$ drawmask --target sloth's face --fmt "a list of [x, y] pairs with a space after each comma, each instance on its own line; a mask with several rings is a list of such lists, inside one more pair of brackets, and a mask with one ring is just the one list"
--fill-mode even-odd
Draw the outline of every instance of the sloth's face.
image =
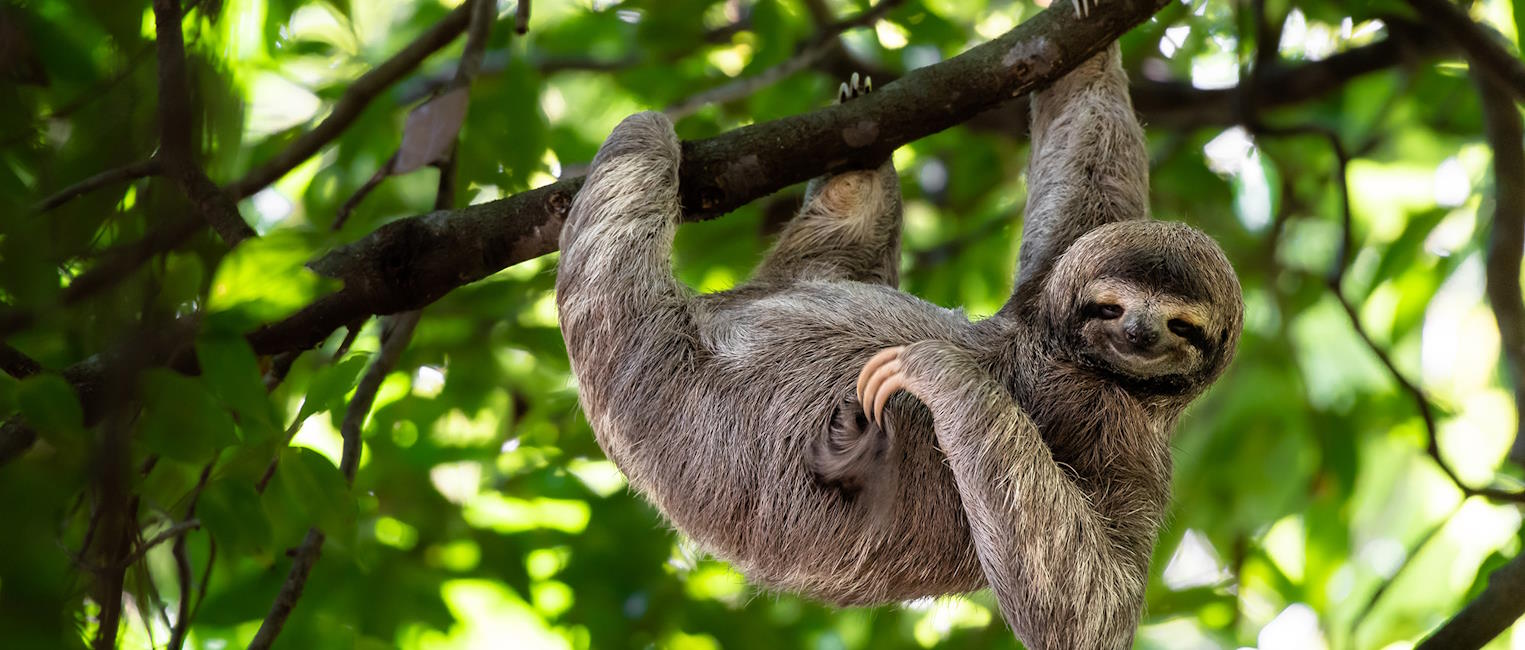
[[1158, 380], [1187, 379], [1196, 377], [1208, 364], [1223, 327], [1213, 321], [1213, 311], [1206, 305], [1115, 278], [1101, 278], [1086, 284], [1079, 302], [1078, 334], [1084, 357], [1118, 374], [1148, 383]]
[[1225, 255], [1210, 237], [1186, 225], [1151, 220], [1109, 223], [1082, 236], [1061, 256], [1046, 285], [1042, 308], [1057, 343], [1079, 363], [1102, 373], [1133, 391], [1158, 395], [1195, 396], [1225, 369], [1235, 350], [1242, 326], [1243, 306], [1239, 283]]

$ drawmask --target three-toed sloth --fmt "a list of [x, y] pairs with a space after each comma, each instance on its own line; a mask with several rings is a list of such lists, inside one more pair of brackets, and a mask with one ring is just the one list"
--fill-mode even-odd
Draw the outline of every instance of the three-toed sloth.
[[679, 217], [679, 143], [667, 118], [647, 112], [626, 118], [604, 142], [562, 232], [556, 293], [560, 322], [585, 410], [599, 443], [630, 480], [678, 529], [764, 586], [851, 606], [992, 588], [1013, 632], [1031, 648], [1114, 648], [1128, 645], [1138, 624], [1151, 552], [1169, 495], [1171, 434], [1182, 410], [1221, 374], [1234, 352], [1242, 325], [1242, 295], [1232, 267], [1213, 239], [1190, 227], [1148, 218], [1146, 153], [1115, 44], [1034, 97], [1027, 207], [1016, 289], [1001, 311], [978, 322], [898, 290], [901, 201], [894, 167], [838, 173], [811, 181], [803, 206], [749, 282], [722, 293], [696, 295], [674, 278], [669, 254]]

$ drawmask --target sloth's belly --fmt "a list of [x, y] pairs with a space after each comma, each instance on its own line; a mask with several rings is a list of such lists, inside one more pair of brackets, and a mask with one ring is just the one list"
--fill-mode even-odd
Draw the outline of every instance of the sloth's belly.
[[687, 407], [674, 414], [670, 435], [676, 449], [689, 449], [687, 477], [649, 493], [673, 522], [715, 554], [734, 563], [754, 582], [842, 604], [875, 603], [978, 588], [982, 581], [954, 485], [935, 443], [929, 414], [906, 393], [891, 400], [893, 445], [885, 457], [885, 476], [900, 476], [874, 495], [846, 493], [818, 484], [807, 460], [811, 443], [824, 433], [835, 409], [854, 394], [859, 369], [878, 349], [932, 338], [960, 342], [968, 336], [969, 322], [962, 315], [889, 288], [851, 283], [806, 284], [795, 290], [747, 300], [702, 299], [698, 310], [699, 369], [689, 389]]

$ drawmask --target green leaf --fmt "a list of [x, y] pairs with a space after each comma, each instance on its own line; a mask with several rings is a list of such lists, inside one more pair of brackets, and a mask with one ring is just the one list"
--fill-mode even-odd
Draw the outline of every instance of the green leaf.
[[277, 469], [265, 493], [264, 500], [273, 518], [281, 529], [281, 539], [286, 540], [297, 538], [309, 527], [317, 527], [330, 537], [344, 543], [354, 537], [357, 514], [357, 505], [349, 487], [340, 471], [325, 457], [309, 448], [291, 447], [282, 451]]
[[205, 527], [220, 544], [224, 544], [236, 552], [262, 552], [271, 548], [272, 531], [270, 522], [261, 501], [261, 497], [249, 483], [241, 480], [222, 480], [213, 482], [206, 487], [197, 503], [196, 514]]
[[355, 386], [361, 373], [367, 365], [370, 355], [359, 353], [350, 356], [320, 371], [313, 381], [299, 412], [298, 420], [304, 419], [318, 413], [341, 406], [343, 397]]
[[257, 360], [246, 340], [239, 336], [214, 335], [204, 338], [195, 345], [202, 372], [202, 379], [221, 402], [239, 416], [241, 428], [245, 431], [245, 437], [253, 441], [266, 439], [276, 433], [277, 416], [265, 390]]
[[21, 381], [16, 389], [16, 399], [23, 417], [37, 432], [40, 437], [58, 447], [65, 449], [82, 449], [87, 442], [83, 421], [83, 411], [72, 387], [61, 377], [55, 374], [38, 374]]
[[167, 310], [174, 311], [184, 308], [200, 298], [205, 273], [203, 263], [199, 257], [193, 254], [174, 253], [167, 256], [164, 266], [164, 271], [160, 276], [160, 290], [157, 298], [160, 305]]
[[313, 256], [314, 248], [298, 232], [278, 231], [242, 243], [224, 259], [215, 273], [207, 308], [214, 312], [239, 309], [263, 321], [277, 320], [304, 306], [336, 284], [306, 268], [305, 264]]
[[140, 387], [144, 400], [144, 410], [141, 422], [140, 439], [147, 448], [168, 457], [194, 462], [207, 462], [217, 450], [239, 443], [232, 417], [200, 382], [166, 370], [154, 369], [143, 373]]

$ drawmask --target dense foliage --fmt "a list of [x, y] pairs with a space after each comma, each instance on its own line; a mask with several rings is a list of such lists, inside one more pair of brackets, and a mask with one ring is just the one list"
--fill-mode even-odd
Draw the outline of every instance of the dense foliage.
[[[316, 527], [322, 550], [276, 643], [281, 647], [813, 648], [1016, 647], [987, 593], [847, 611], [759, 590], [673, 533], [603, 456], [579, 410], [552, 303], [555, 254], [509, 267], [426, 306], [408, 340], [406, 316], [355, 322], [304, 354], [255, 355], [243, 334], [294, 313], [337, 285], [302, 264], [400, 217], [497, 199], [581, 173], [614, 123], [633, 111], [674, 107], [684, 139], [817, 109], [831, 99], [843, 70], [869, 70], [882, 83], [998, 35], [1041, 10], [1028, 0], [892, 2], [881, 19], [859, 0], [539, 0], [520, 35], [515, 3], [503, 0], [476, 76], [455, 151], [457, 105], [434, 99], [429, 116], [409, 110], [455, 83], [466, 31], [454, 0], [186, 0], [184, 8], [186, 115], [168, 121], [156, 13], [146, 0], [9, 0], [0, 14], [0, 368], [0, 415], [19, 413], [2, 434], [36, 433], [37, 441], [0, 467], [0, 646], [79, 647], [103, 639], [103, 611], [121, 607], [121, 647], [161, 647], [178, 631], [192, 648], [250, 644]], [[1244, 284], [1248, 326], [1229, 374], [1189, 412], [1176, 437], [1174, 508], [1156, 549], [1142, 647], [1380, 648], [1417, 641], [1483, 591], [1490, 573], [1521, 552], [1520, 468], [1504, 459], [1516, 432], [1516, 405], [1493, 311], [1484, 296], [1497, 185], [1474, 70], [1397, 0], [1177, 1], [1121, 40], [1151, 147], [1155, 215], [1196, 224], [1223, 243]], [[987, 315], [1002, 303], [1013, 279], [1027, 149], [1023, 99], [895, 152], [906, 196], [904, 288], [936, 303]], [[680, 231], [676, 267], [697, 291], [726, 289], [745, 277], [799, 197], [798, 187]], [[237, 210], [257, 235], [230, 247], [227, 229], [200, 226], [217, 209], [195, 197], [196, 172], [227, 188], [313, 130], [336, 106], [359, 107], [323, 147], [272, 183], [239, 187]], [[356, 101], [357, 80], [446, 19], [461, 22], [437, 53]], [[343, 423], [373, 367], [373, 398], [352, 487], [341, 469]], [[1521, 2], [1484, 0], [1469, 14], [1517, 50]], [[177, 164], [164, 122], [190, 134], [192, 172]], [[347, 203], [383, 168], [396, 171], [350, 209]], [[100, 172], [127, 171], [76, 194], [65, 189]], [[1525, 648], [1525, 622], [1490, 646]], [[105, 379], [80, 396], [70, 387], [87, 373]], [[1275, 88], [1241, 92], [1256, 77]], [[1458, 485], [1501, 491], [1469, 497]], [[1323, 65], [1363, 57], [1367, 67]]]

